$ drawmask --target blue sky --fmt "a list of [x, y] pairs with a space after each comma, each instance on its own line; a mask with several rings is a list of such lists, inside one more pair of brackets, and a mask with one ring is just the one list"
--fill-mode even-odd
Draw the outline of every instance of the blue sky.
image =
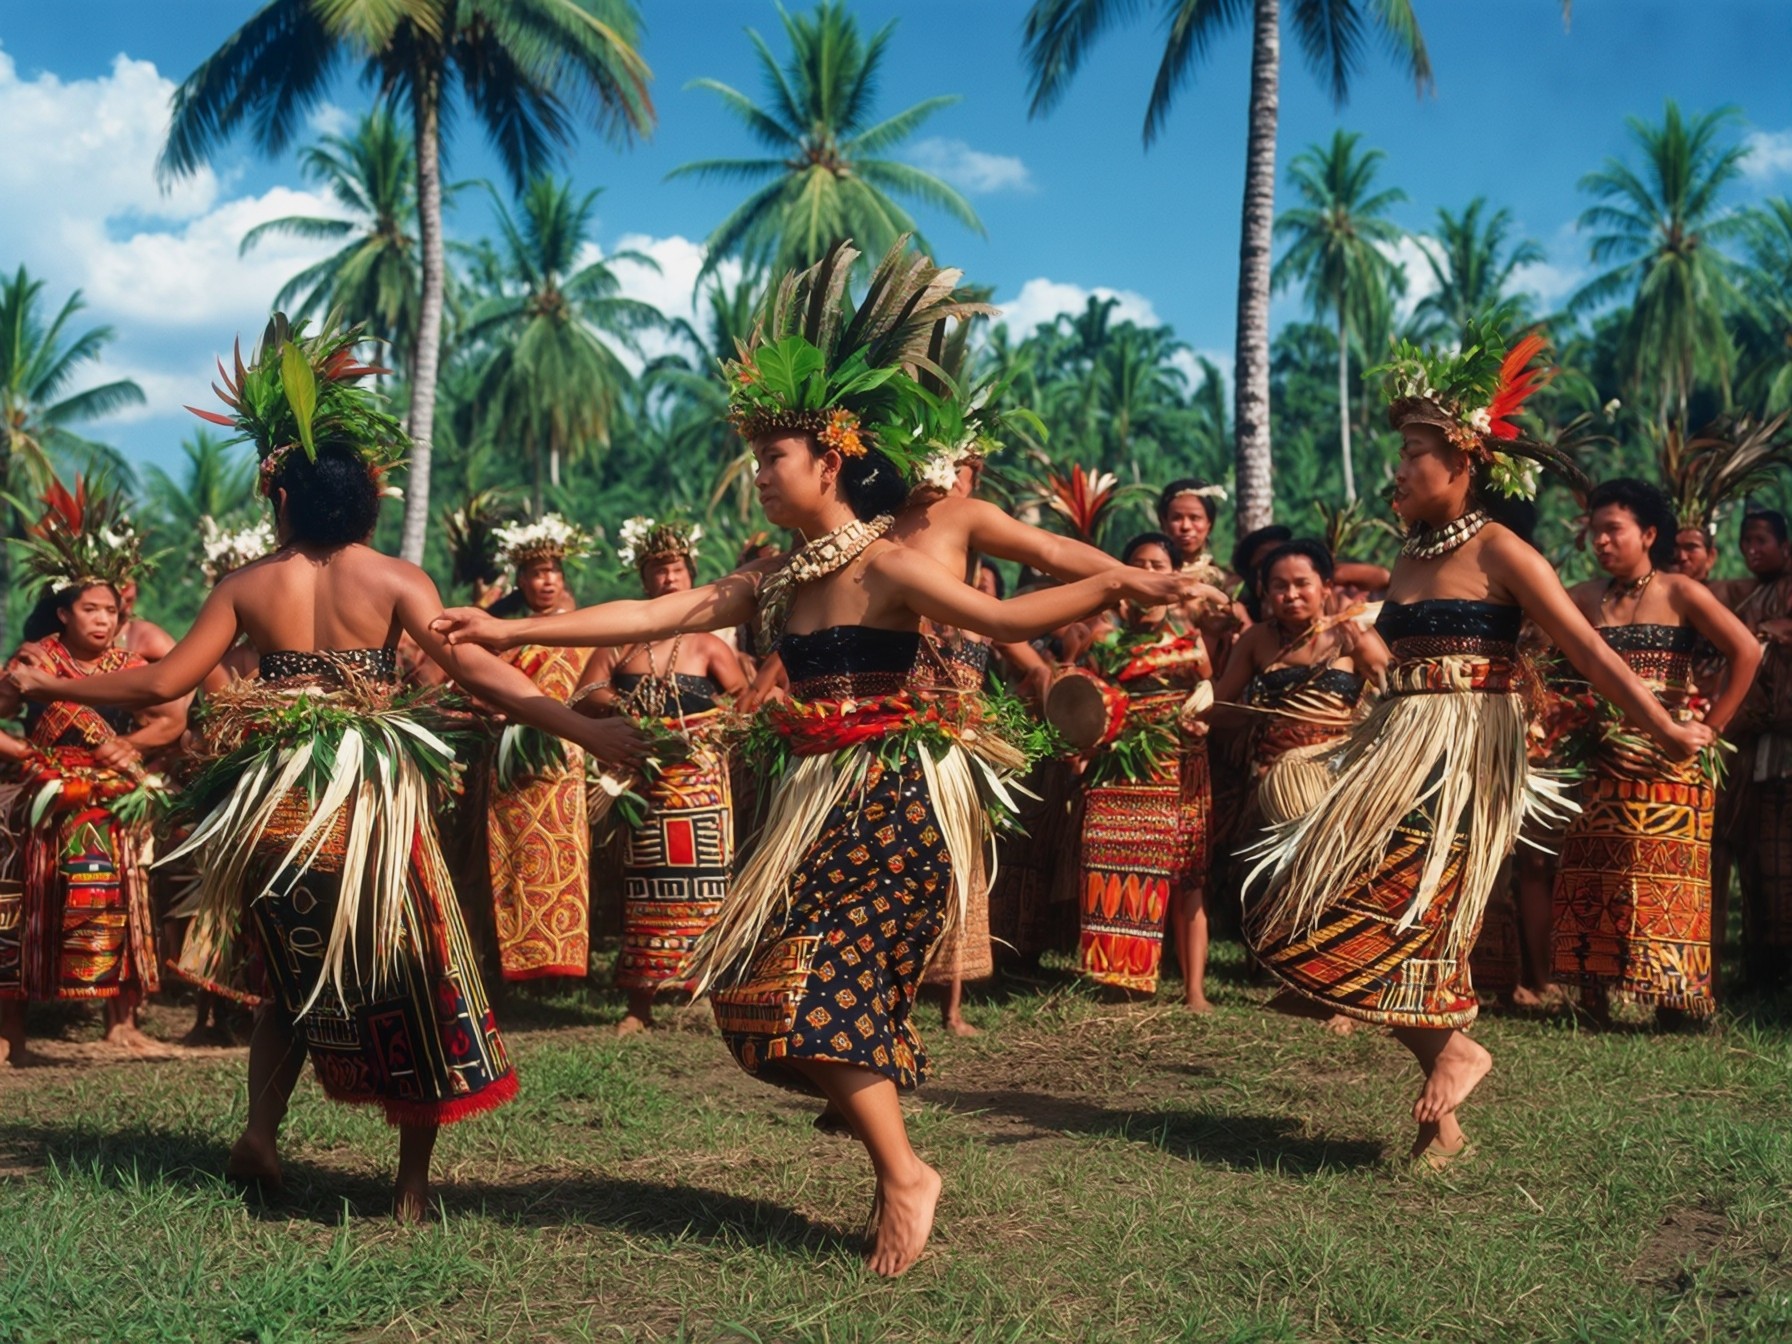
[[[140, 461], [170, 463], [194, 422], [178, 406], [206, 400], [210, 356], [257, 327], [277, 286], [314, 255], [292, 244], [238, 260], [235, 243], [253, 223], [317, 206], [292, 159], [266, 162], [235, 142], [210, 171], [164, 195], [150, 178], [171, 88], [255, 7], [223, 0], [62, 0], [0, 10], [0, 248], [0, 268], [25, 264], [60, 296], [82, 287], [94, 321], [111, 322], [120, 334], [104, 374], [137, 376], [152, 400], [144, 411], [94, 428]], [[1230, 366], [1249, 45], [1243, 29], [1216, 48], [1149, 152], [1139, 133], [1162, 36], [1149, 19], [1110, 34], [1052, 115], [1029, 121], [1019, 39], [1024, 0], [861, 0], [853, 6], [868, 27], [899, 19], [881, 93], [885, 113], [938, 93], [964, 95], [927, 127], [912, 155], [957, 180], [984, 218], [987, 238], [922, 211], [937, 256], [991, 285], [1021, 323], [1044, 318], [1098, 290], [1122, 294], [1125, 314], [1170, 322], [1188, 344]], [[1288, 41], [1284, 47], [1280, 165], [1342, 124], [1387, 153], [1383, 181], [1408, 193], [1395, 218], [1412, 230], [1481, 193], [1508, 207], [1549, 258], [1529, 279], [1546, 299], [1558, 299], [1586, 274], [1585, 242], [1574, 233], [1580, 176], [1626, 148], [1625, 116], [1658, 117], [1665, 97], [1692, 111], [1732, 103], [1757, 150], [1737, 202], [1792, 192], [1792, 5], [1780, 0], [1580, 0], [1566, 32], [1556, 0], [1417, 0], [1438, 83], [1424, 99], [1377, 51], [1342, 109], [1333, 108]], [[619, 151], [588, 135], [569, 154], [565, 168], [581, 185], [601, 187], [600, 245], [642, 247], [663, 262], [663, 275], [634, 274], [630, 288], [668, 308], [686, 303], [703, 236], [739, 198], [737, 188], [663, 181], [668, 170], [691, 159], [755, 152], [746, 135], [692, 79], [705, 75], [760, 92], [744, 28], [754, 26], [783, 50], [770, 0], [645, 0], [645, 56], [654, 71], [659, 127], [647, 143]], [[451, 165], [454, 175], [497, 177], [493, 161], [464, 122]], [[311, 129], [346, 125], [368, 97], [345, 79]], [[483, 232], [482, 210], [469, 207], [449, 221], [457, 234]], [[1299, 316], [1297, 297], [1278, 299], [1277, 320]]]

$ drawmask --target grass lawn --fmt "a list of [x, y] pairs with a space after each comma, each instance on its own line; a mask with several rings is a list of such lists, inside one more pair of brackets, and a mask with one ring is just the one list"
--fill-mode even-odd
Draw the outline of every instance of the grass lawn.
[[[244, 1112], [244, 1051], [217, 1051], [157, 1064], [80, 1058], [97, 1021], [80, 1014], [36, 1013], [57, 1064], [0, 1076], [0, 1340], [445, 1339], [766, 1341], [1781, 1340], [1792, 1338], [1792, 1039], [1779, 1013], [1753, 1006], [1709, 1034], [1590, 1033], [1567, 1021], [1487, 1016], [1476, 1029], [1497, 1066], [1462, 1116], [1480, 1154], [1446, 1175], [1417, 1175], [1403, 1164], [1417, 1071], [1393, 1040], [1370, 1030], [1342, 1040], [1260, 1010], [1266, 991], [1243, 984], [1237, 950], [1219, 947], [1214, 1015], [1191, 1019], [1168, 1002], [1110, 1005], [1056, 974], [971, 995], [974, 1041], [927, 1031], [936, 1077], [909, 1110], [916, 1144], [947, 1181], [934, 1243], [907, 1278], [883, 1283], [860, 1266], [859, 1237], [869, 1205], [870, 1174], [856, 1145], [811, 1130], [816, 1105], [738, 1075], [701, 1008], [671, 1015], [668, 1029], [616, 1042], [621, 1002], [610, 994], [515, 997], [501, 1008], [524, 1087], [517, 1104], [446, 1131], [437, 1152], [442, 1221], [406, 1231], [386, 1219], [394, 1139], [376, 1117], [326, 1103], [307, 1076], [285, 1132], [288, 1196], [275, 1206], [247, 1203], [217, 1176]], [[156, 1009], [152, 1028], [178, 1035], [179, 1013]]]

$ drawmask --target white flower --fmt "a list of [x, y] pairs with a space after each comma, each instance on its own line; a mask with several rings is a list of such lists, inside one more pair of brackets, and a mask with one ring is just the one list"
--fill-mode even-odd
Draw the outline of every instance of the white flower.
[[208, 515], [200, 519], [201, 569], [208, 582], [215, 583], [226, 574], [272, 552], [277, 545], [273, 524], [264, 518], [245, 528], [234, 530], [224, 528]]
[[1468, 418], [1469, 425], [1478, 432], [1484, 434], [1490, 432], [1492, 421], [1489, 407], [1480, 407], [1470, 412]]
[[1602, 408], [1603, 412], [1608, 418], [1614, 416], [1621, 407], [1622, 404], [1619, 398], [1614, 397], [1604, 404]]
[[1541, 465], [1533, 460], [1495, 452], [1489, 474], [1491, 487], [1508, 498], [1534, 499], [1541, 481]]
[[625, 568], [635, 567], [640, 550], [655, 526], [655, 520], [645, 516], [634, 516], [624, 521], [619, 528], [619, 539], [618, 558]]
[[933, 488], [949, 494], [956, 484], [958, 468], [957, 455], [951, 452], [940, 452], [925, 460], [917, 470], [917, 484]]
[[508, 524], [494, 529], [495, 559], [499, 565], [509, 567], [533, 556], [553, 554], [572, 557], [588, 554], [592, 549], [591, 536], [585, 530], [556, 513], [549, 513], [533, 523]]

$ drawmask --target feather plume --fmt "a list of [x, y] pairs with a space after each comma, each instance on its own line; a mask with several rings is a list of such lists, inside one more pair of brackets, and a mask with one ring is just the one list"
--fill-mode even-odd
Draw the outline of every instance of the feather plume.
[[1533, 333], [1518, 341], [1506, 354], [1501, 364], [1498, 384], [1488, 408], [1490, 423], [1487, 433], [1501, 441], [1519, 438], [1519, 429], [1507, 419], [1518, 412], [1526, 400], [1550, 381], [1554, 371], [1546, 366], [1532, 366], [1531, 361], [1544, 347], [1545, 341], [1541, 334]]

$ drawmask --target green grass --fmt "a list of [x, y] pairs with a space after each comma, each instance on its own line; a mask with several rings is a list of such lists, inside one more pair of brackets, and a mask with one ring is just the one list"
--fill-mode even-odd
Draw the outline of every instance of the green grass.
[[[1167, 1004], [1114, 1006], [1057, 979], [972, 994], [976, 1041], [927, 1032], [936, 1074], [909, 1111], [916, 1143], [948, 1182], [933, 1248], [903, 1281], [877, 1281], [859, 1263], [870, 1178], [857, 1146], [813, 1133], [814, 1104], [745, 1080], [695, 1009], [647, 1038], [611, 1039], [621, 1003], [609, 995], [519, 998], [503, 1007], [524, 1088], [517, 1104], [446, 1131], [437, 1153], [442, 1222], [406, 1231], [385, 1219], [394, 1137], [373, 1115], [327, 1104], [309, 1079], [301, 1084], [285, 1137], [289, 1192], [278, 1205], [249, 1204], [217, 1177], [245, 1104], [241, 1053], [152, 1064], [73, 1063], [0, 1076], [0, 1341], [443, 1339], [766, 1341], [1785, 1340], [1792, 1331], [1792, 1034], [1760, 1004], [1706, 1034], [1588, 1033], [1569, 1022], [1487, 1016], [1476, 1030], [1497, 1067], [1462, 1117], [1480, 1155], [1444, 1176], [1417, 1176], [1402, 1164], [1416, 1075], [1403, 1051], [1374, 1031], [1340, 1040], [1261, 1010], [1264, 991], [1243, 984], [1236, 951], [1220, 948], [1215, 1015], [1193, 1020]], [[47, 1014], [44, 1028], [76, 1039], [94, 1030], [83, 1017]]]

